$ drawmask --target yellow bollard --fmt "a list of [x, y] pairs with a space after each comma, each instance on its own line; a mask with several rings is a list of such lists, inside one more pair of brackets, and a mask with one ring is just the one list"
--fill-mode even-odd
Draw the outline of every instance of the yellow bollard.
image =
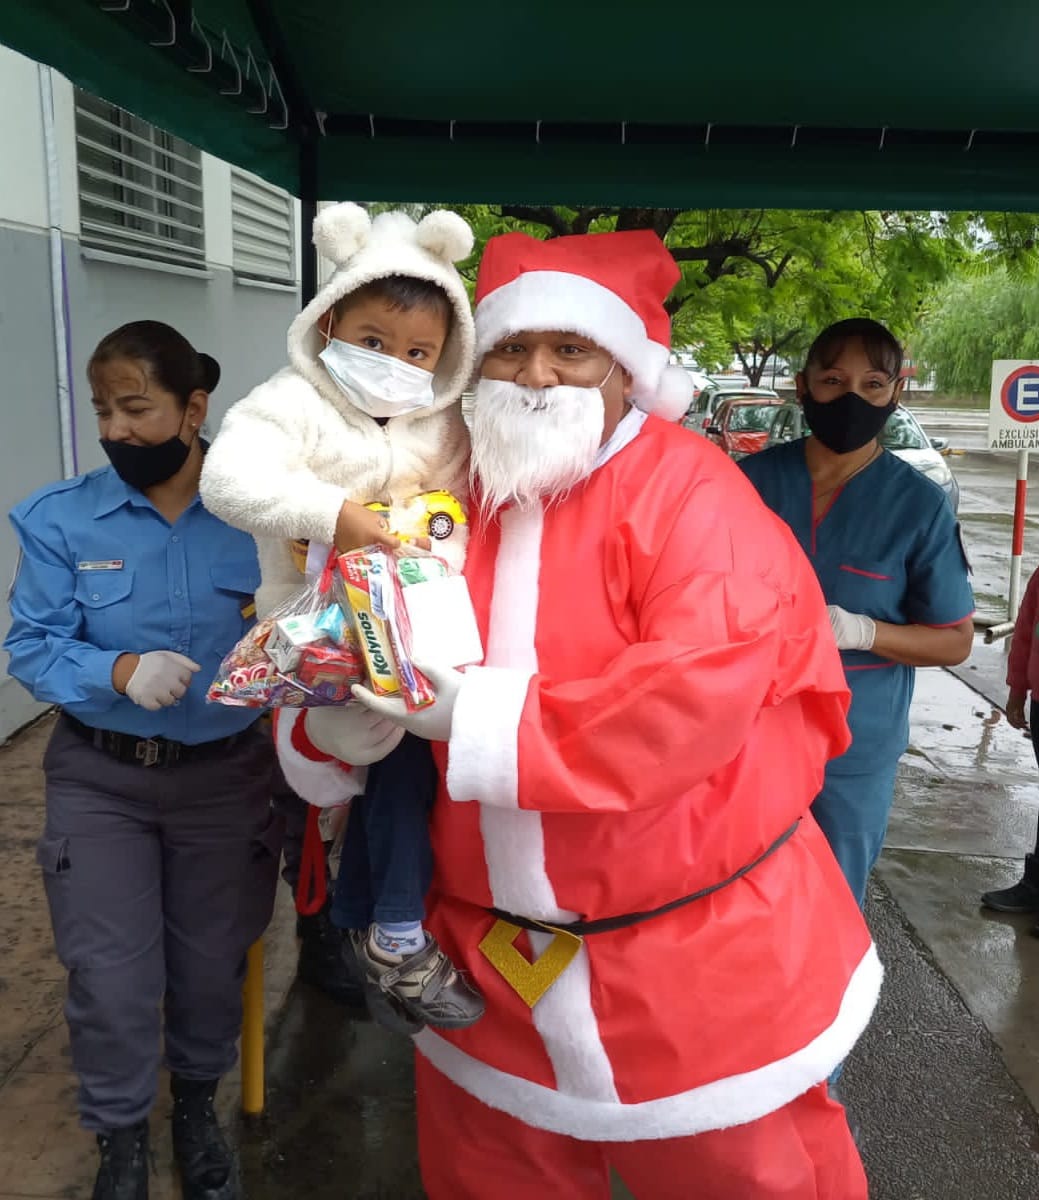
[[243, 988], [243, 1015], [241, 1041], [241, 1078], [242, 1110], [245, 1115], [254, 1116], [262, 1114], [265, 1101], [264, 1052], [263, 946], [262, 939], [258, 939], [249, 949], [247, 957], [247, 970]]

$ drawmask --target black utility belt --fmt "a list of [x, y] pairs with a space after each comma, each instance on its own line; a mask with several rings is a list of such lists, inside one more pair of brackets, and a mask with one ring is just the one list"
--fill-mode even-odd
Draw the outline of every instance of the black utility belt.
[[227, 751], [251, 735], [253, 726], [224, 738], [197, 744], [186, 744], [161, 737], [143, 738], [130, 734], [94, 728], [63, 711], [62, 716], [70, 730], [99, 750], [123, 763], [148, 767], [171, 767], [183, 763], [211, 758]]
[[499, 919], [521, 928], [534, 932], [545, 932], [550, 929], [557, 929], [582, 937], [595, 934], [616, 931], [666, 914], [721, 890], [743, 877], [777, 851], [796, 831], [800, 823], [800, 817], [756, 858], [722, 881], [670, 902], [655, 909], [593, 920], [581, 920], [569, 923], [556, 923], [536, 920], [492, 907], [486, 910]]

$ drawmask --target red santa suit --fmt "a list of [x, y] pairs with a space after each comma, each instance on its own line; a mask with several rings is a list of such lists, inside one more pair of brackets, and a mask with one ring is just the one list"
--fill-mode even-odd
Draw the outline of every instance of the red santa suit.
[[[600, 1196], [604, 1175], [580, 1188], [533, 1174], [503, 1190], [480, 1180], [490, 1144], [519, 1162], [561, 1143], [576, 1163], [576, 1141], [597, 1144], [600, 1167], [612, 1146], [662, 1139], [703, 1149], [708, 1143], [690, 1136], [745, 1126], [738, 1144], [716, 1135], [746, 1175], [683, 1182], [688, 1191], [640, 1190], [639, 1195], [852, 1200], [867, 1193], [842, 1116], [819, 1086], [856, 1043], [876, 1003], [882, 971], [867, 929], [809, 809], [829, 759], [846, 749], [846, 687], [816, 578], [785, 525], [766, 510], [742, 475], [716, 448], [691, 433], [633, 409], [619, 424], [591, 475], [560, 501], [475, 519], [465, 571], [487, 651], [484, 665], [467, 670], [455, 705], [449, 745], [438, 747], [442, 784], [433, 819], [436, 868], [427, 926], [487, 997], [487, 1015], [467, 1030], [418, 1034], [424, 1180], [431, 1197]], [[554, 935], [497, 927], [491, 908], [553, 926], [650, 911], [729, 879], [756, 862], [746, 873], [702, 899], [613, 931], [588, 934], [558, 977], [537, 967], [561, 949]], [[311, 750], [301, 724], [281, 737], [289, 780], [302, 794], [344, 786], [344, 768]], [[775, 1186], [779, 1142], [758, 1143], [788, 1109], [823, 1123], [800, 1138], [810, 1167]], [[468, 1122], [489, 1113], [482, 1151], [480, 1128], [464, 1127], [446, 1144], [448, 1117], [465, 1092]], [[509, 936], [525, 959], [541, 957], [529, 970], [510, 960]], [[514, 1136], [492, 1134], [503, 1113], [513, 1118]], [[550, 312], [541, 328], [575, 328]], [[789, 838], [756, 863], [793, 826]]]

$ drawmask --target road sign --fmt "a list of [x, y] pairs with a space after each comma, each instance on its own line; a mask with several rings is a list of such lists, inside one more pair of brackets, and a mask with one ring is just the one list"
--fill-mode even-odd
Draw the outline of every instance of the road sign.
[[1020, 601], [1026, 508], [1029, 450], [1039, 448], [1039, 363], [1023, 360], [995, 360], [993, 364], [989, 414], [988, 438], [990, 450], [1017, 451], [1017, 473], [1012, 539], [1010, 583], [1008, 605], [1008, 623], [1016, 620]]
[[997, 360], [993, 362], [989, 413], [988, 440], [990, 449], [1012, 451], [1039, 449], [1039, 363], [1026, 360]]

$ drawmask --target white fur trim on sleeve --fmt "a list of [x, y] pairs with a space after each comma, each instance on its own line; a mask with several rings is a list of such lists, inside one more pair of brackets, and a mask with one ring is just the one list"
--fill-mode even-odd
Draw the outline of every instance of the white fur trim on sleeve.
[[287, 784], [306, 802], [320, 808], [329, 808], [346, 803], [351, 797], [363, 793], [367, 777], [367, 767], [353, 767], [348, 770], [335, 761], [316, 761], [300, 753], [292, 743], [292, 732], [296, 722], [304, 719], [306, 710], [281, 710], [275, 724], [277, 753]]
[[508, 668], [470, 668], [465, 674], [454, 708], [448, 760], [447, 789], [452, 801], [473, 801], [508, 808], [518, 808], [518, 745], [519, 727], [532, 673]]
[[534, 1127], [587, 1141], [630, 1141], [681, 1137], [752, 1122], [786, 1105], [823, 1080], [844, 1060], [865, 1028], [876, 1004], [884, 971], [872, 944], [852, 974], [834, 1021], [806, 1045], [786, 1057], [745, 1073], [720, 1079], [678, 1094], [627, 1104], [565, 1093], [504, 1072], [478, 1060], [428, 1027], [415, 1038], [416, 1048], [443, 1074], [479, 1100]]

